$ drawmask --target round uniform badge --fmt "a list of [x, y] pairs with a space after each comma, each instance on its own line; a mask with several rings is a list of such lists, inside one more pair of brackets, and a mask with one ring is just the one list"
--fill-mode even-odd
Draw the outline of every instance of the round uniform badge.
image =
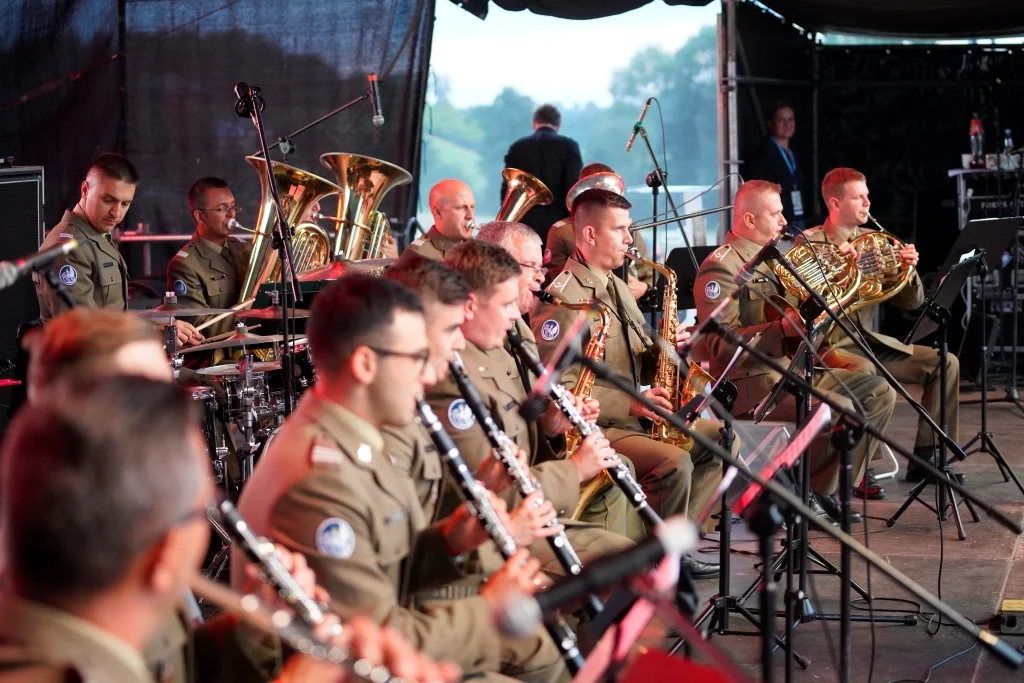
[[475, 416], [464, 399], [457, 399], [450, 404], [447, 411], [448, 420], [452, 427], [458, 430], [463, 431], [468, 429], [475, 423]]
[[315, 539], [317, 549], [321, 554], [331, 557], [345, 559], [351, 557], [354, 551], [355, 541], [354, 531], [348, 522], [339, 518], [327, 518], [317, 527]]
[[187, 292], [187, 287], [183, 280], [178, 279], [173, 284], [173, 290], [176, 296], [184, 296]]
[[716, 300], [720, 296], [721, 292], [720, 284], [716, 281], [709, 281], [705, 287], [704, 293], [706, 298], [710, 300]]
[[541, 329], [541, 336], [544, 341], [551, 341], [559, 335], [560, 329], [559, 323], [555, 320], [549, 319], [542, 324]]
[[59, 269], [59, 276], [60, 280], [64, 285], [69, 286], [73, 285], [77, 282], [78, 276], [76, 269], [70, 265], [65, 265]]

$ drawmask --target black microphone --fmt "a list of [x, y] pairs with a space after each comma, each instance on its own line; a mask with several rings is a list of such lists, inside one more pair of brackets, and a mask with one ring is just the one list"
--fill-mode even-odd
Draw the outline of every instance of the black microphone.
[[254, 116], [254, 108], [258, 107], [260, 112], [264, 110], [265, 103], [259, 94], [260, 90], [260, 86], [251, 86], [246, 82], [238, 82], [234, 87], [234, 91], [238, 99], [235, 105], [235, 112], [238, 117], [243, 118], [250, 118]]
[[646, 570], [667, 556], [681, 557], [697, 546], [698, 536], [695, 525], [683, 516], [679, 515], [668, 519], [655, 529], [654, 536], [622, 552], [594, 560], [577, 575], [565, 578], [543, 592], [531, 597], [512, 594], [495, 612], [494, 616], [500, 632], [513, 637], [521, 637], [530, 633], [542, 622], [544, 616], [580, 601], [589, 595], [615, 586], [627, 579]]
[[382, 126], [385, 120], [382, 113], [380, 95], [377, 74], [372, 72], [368, 77], [369, 87], [369, 95], [371, 104], [373, 111], [373, 116], [372, 120], [374, 127], [378, 127]]
[[627, 142], [625, 149], [626, 152], [630, 152], [635, 141], [638, 129], [641, 127], [649, 107], [652, 98], [648, 98], [645, 102], [637, 121], [634, 126], [631, 134]]
[[79, 246], [78, 241], [74, 239], [70, 239], [55, 246], [12, 261], [6, 261], [0, 262], [0, 290], [12, 285], [21, 277], [48, 265], [57, 258], [68, 254]]
[[[551, 382], [556, 381], [561, 372], [575, 361], [582, 352], [581, 340], [584, 333], [589, 328], [587, 315], [581, 314], [577, 318], [551, 356], [542, 374], [539, 375], [531, 391], [520, 406], [519, 414], [529, 421], [534, 421], [544, 412]], [[534, 294], [542, 301], [557, 305], [557, 300], [550, 293], [541, 291]]]
[[764, 245], [761, 249], [754, 257], [744, 264], [734, 277], [734, 281], [736, 285], [741, 287], [746, 284], [752, 279], [754, 272], [759, 265], [766, 260], [774, 257], [778, 255], [777, 246], [782, 238], [781, 233]]

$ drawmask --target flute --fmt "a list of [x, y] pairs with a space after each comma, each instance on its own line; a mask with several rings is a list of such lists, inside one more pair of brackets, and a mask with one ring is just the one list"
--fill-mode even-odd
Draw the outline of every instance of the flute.
[[[495, 423], [480, 394], [466, 373], [461, 357], [456, 353], [449, 365], [450, 372], [461, 394], [469, 407], [480, 423], [497, 457], [518, 487], [523, 498], [539, 491], [543, 497], [543, 492], [539, 483], [517, 458], [515, 450], [510, 439]], [[572, 575], [578, 575], [583, 567], [581, 560], [571, 544], [564, 530], [547, 539], [553, 553], [565, 571]], [[599, 613], [604, 607], [596, 596], [590, 595], [586, 606], [592, 617]], [[557, 520], [552, 520], [547, 523], [548, 527], [557, 524]], [[539, 506], [544, 500], [542, 496], [537, 502]]]
[[[623, 492], [639, 514], [652, 528], [664, 522], [647, 502], [647, 496], [626, 465], [620, 461], [616, 467], [605, 470], [613, 481]], [[549, 396], [583, 438], [600, 431], [598, 427], [585, 421], [573, 402], [570, 392], [558, 382], [548, 382]], [[543, 376], [546, 370], [541, 360], [527, 349], [522, 336], [513, 328], [506, 333], [513, 349], [537, 377]]]
[[[489, 500], [486, 489], [472, 474], [454, 443], [428, 405], [421, 399], [417, 399], [417, 409], [420, 422], [426, 429], [437, 450], [447, 465], [469, 508], [485, 528], [504, 559], [510, 558], [518, 550], [517, 543], [505, 527]], [[575, 633], [560, 619], [545, 622], [545, 627], [562, 656], [570, 673], [574, 676], [583, 668], [584, 660], [578, 648]]]

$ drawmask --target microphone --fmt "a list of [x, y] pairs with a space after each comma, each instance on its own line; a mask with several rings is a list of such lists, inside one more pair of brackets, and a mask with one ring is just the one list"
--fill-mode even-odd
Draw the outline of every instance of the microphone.
[[368, 77], [369, 87], [369, 94], [371, 105], [373, 109], [373, 116], [372, 120], [374, 127], [378, 127], [382, 126], [385, 120], [382, 113], [380, 95], [378, 84], [377, 73], [370, 73]]
[[259, 95], [260, 88], [257, 86], [251, 86], [246, 82], [238, 82], [234, 87], [234, 91], [238, 99], [235, 105], [235, 112], [238, 117], [243, 118], [249, 118], [254, 117], [255, 107], [259, 107], [259, 111], [263, 111], [265, 103]]
[[741, 287], [747, 284], [752, 279], [754, 272], [759, 265], [766, 260], [775, 257], [778, 253], [777, 246], [782, 237], [781, 233], [761, 248], [761, 249], [754, 257], [744, 264], [734, 277], [734, 281], [737, 286]]
[[[587, 314], [580, 314], [575, 320], [550, 358], [542, 373], [537, 379], [531, 391], [520, 406], [519, 413], [529, 421], [534, 421], [544, 412], [551, 382], [582, 353], [581, 339], [584, 333], [589, 327]], [[543, 302], [558, 306], [558, 300], [548, 292], [541, 291], [534, 294]]]
[[0, 290], [12, 285], [21, 277], [43, 268], [59, 257], [64, 256], [76, 249], [80, 245], [76, 239], [70, 239], [55, 246], [12, 261], [6, 261], [0, 262]]
[[645, 102], [637, 121], [633, 128], [633, 130], [627, 142], [625, 149], [626, 152], [630, 152], [635, 141], [638, 129], [641, 127], [649, 107], [652, 98], [648, 98]]
[[654, 536], [622, 552], [594, 560], [577, 575], [563, 579], [545, 591], [532, 597], [513, 594], [494, 612], [495, 622], [502, 633], [511, 637], [522, 637], [532, 632], [543, 621], [543, 616], [575, 603], [590, 595], [617, 585], [634, 575], [641, 573], [667, 556], [680, 557], [697, 546], [698, 534], [693, 523], [680, 514], [668, 519], [655, 529]]

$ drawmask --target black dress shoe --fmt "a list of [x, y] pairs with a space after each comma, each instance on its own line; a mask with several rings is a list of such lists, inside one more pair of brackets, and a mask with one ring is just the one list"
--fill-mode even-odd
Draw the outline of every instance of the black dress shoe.
[[720, 567], [718, 563], [706, 562], [688, 555], [683, 557], [683, 565], [695, 579], [707, 579], [719, 577]]
[[812, 493], [808, 505], [814, 515], [808, 521], [813, 524], [821, 526], [828, 525], [835, 525], [834, 521], [822, 506], [817, 495]]
[[853, 495], [859, 498], [865, 498], [869, 500], [878, 500], [886, 498], [886, 493], [884, 489], [875, 478], [874, 473], [872, 469], [867, 469], [861, 483], [856, 486], [853, 490]]
[[[841, 523], [841, 506], [837, 498], [833, 495], [815, 494], [819, 501], [820, 506], [828, 515], [833, 520], [837, 523]], [[850, 518], [851, 524], [858, 524], [863, 523], [864, 519], [863, 515], [851, 508], [850, 513]]]

